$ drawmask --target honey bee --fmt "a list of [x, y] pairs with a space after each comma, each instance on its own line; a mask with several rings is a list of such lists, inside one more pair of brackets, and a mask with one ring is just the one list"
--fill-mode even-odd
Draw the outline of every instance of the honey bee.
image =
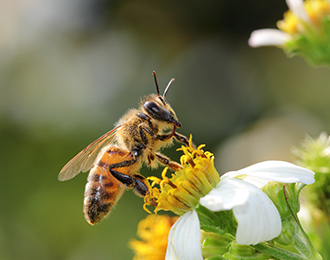
[[[146, 178], [138, 173], [144, 163], [152, 168], [156, 168], [160, 164], [167, 166], [175, 171], [183, 167], [180, 164], [171, 160], [167, 157], [158, 151], [162, 148], [171, 145], [174, 139], [188, 146], [188, 139], [183, 135], [176, 132], [176, 128], [181, 126], [174, 111], [165, 98], [167, 92], [174, 79], [171, 79], [164, 91], [163, 95], [160, 95], [159, 88], [155, 72], [153, 72], [157, 93], [149, 95], [142, 99], [139, 109], [130, 109], [116, 124], [114, 128], [93, 142], [80, 152], [63, 167], [59, 174], [58, 179], [62, 181], [71, 179], [80, 173], [90, 170], [85, 189], [84, 212], [87, 222], [93, 225], [109, 214], [111, 209], [118, 201], [126, 189], [133, 189], [137, 195], [143, 197], [150, 193], [150, 186]], [[165, 131], [171, 128], [171, 132]]]

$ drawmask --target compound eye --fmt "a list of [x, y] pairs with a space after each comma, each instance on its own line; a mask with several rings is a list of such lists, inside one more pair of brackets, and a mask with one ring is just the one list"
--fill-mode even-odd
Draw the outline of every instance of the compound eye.
[[148, 102], [145, 102], [144, 106], [146, 109], [154, 114], [161, 114], [161, 111], [158, 105], [151, 101], [146, 101]]

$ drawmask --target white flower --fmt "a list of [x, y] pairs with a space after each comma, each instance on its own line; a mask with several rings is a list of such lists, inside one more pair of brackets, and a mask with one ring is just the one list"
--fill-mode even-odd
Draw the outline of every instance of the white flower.
[[[270, 240], [278, 236], [281, 232], [282, 226], [280, 216], [274, 204], [264, 192], [259, 189], [271, 181], [290, 183], [300, 182], [306, 184], [312, 184], [314, 181], [314, 172], [287, 162], [279, 161], [266, 161], [235, 171], [229, 172], [223, 175], [217, 186], [208, 194], [200, 199], [200, 204], [211, 211], [215, 212], [223, 210], [233, 210], [233, 213], [238, 223], [236, 234], [236, 243], [244, 245], [251, 245]], [[196, 211], [192, 210], [184, 214], [173, 226], [170, 231], [167, 251], [166, 256], [167, 260], [173, 259], [202, 260], [201, 246], [200, 241], [200, 225]]]
[[[287, 42], [293, 39], [292, 35], [277, 29], [259, 29], [261, 30], [256, 30], [252, 32], [248, 42], [251, 47], [270, 46], [268, 45], [283, 46]], [[286, 0], [288, 6], [291, 12], [298, 18], [302, 21], [306, 23], [310, 23], [310, 20], [306, 11], [304, 7], [303, 0]], [[299, 28], [299, 23], [298, 26]]]

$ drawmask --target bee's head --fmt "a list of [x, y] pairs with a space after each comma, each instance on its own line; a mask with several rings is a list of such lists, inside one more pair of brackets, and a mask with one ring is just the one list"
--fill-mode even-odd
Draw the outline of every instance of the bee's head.
[[155, 72], [153, 72], [153, 73], [155, 80], [158, 95], [153, 94], [148, 96], [143, 102], [143, 108], [146, 113], [151, 117], [154, 119], [171, 124], [172, 124], [177, 127], [181, 127], [181, 125], [177, 118], [177, 117], [174, 111], [166, 100], [165, 96], [171, 84], [174, 80], [175, 79], [171, 79], [166, 88], [163, 95], [161, 96], [159, 92], [159, 89]]

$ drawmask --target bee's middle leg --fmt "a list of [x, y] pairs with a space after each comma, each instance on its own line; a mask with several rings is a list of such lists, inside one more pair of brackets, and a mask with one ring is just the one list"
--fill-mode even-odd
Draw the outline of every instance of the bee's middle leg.
[[179, 171], [178, 170], [183, 168], [184, 167], [180, 164], [174, 161], [171, 161], [171, 159], [160, 153], [155, 153], [155, 156], [158, 161], [166, 166], [167, 166], [175, 171]]
[[[186, 145], [187, 146], [189, 146], [189, 139], [185, 136], [179, 133], [175, 132], [174, 135], [175, 138], [180, 142]], [[193, 147], [195, 146], [192, 142]]]

